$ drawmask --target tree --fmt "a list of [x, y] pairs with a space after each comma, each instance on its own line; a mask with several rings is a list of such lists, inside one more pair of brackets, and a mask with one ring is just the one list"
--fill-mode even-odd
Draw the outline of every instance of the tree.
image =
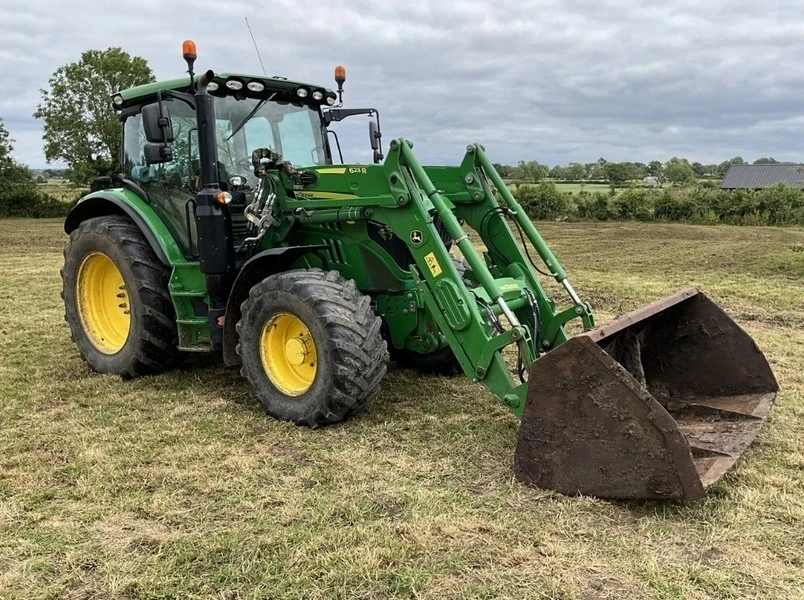
[[629, 166], [627, 163], [614, 163], [608, 162], [602, 165], [604, 171], [607, 179], [614, 186], [622, 185], [629, 180], [631, 174]]
[[664, 182], [664, 167], [663, 163], [657, 160], [652, 160], [647, 166], [647, 171], [650, 176], [656, 177], [659, 182]]
[[509, 166], [500, 164], [495, 162], [493, 165], [495, 169], [501, 177], [505, 178], [507, 177], [511, 177], [512, 175], [513, 168]]
[[559, 165], [555, 165], [549, 172], [549, 176], [554, 179], [559, 180], [563, 180], [567, 179], [567, 169]]
[[694, 172], [697, 177], [702, 177], [704, 176], [706, 172], [706, 168], [705, 167], [702, 163], [698, 162], [694, 162], [691, 166], [692, 166]]
[[629, 163], [630, 179], [641, 179], [648, 175], [647, 169], [647, 165], [638, 161], [633, 163]]
[[10, 135], [3, 122], [0, 118], [0, 169], [3, 169], [13, 162], [11, 154], [13, 150], [13, 141], [10, 137]]
[[604, 180], [607, 178], [606, 171], [603, 164], [596, 163], [591, 167], [590, 179], [595, 180]]
[[548, 169], [535, 161], [531, 161], [527, 162], [523, 161], [519, 161], [518, 165], [513, 170], [513, 175], [516, 179], [535, 182], [539, 181], [548, 175]]
[[725, 176], [728, 171], [732, 165], [746, 164], [746, 161], [742, 157], [738, 156], [723, 162], [718, 165], [717, 170], [717, 175], [721, 177]]
[[673, 183], [679, 185], [695, 180], [695, 172], [689, 162], [685, 159], [674, 157], [669, 160], [665, 166], [665, 175], [668, 180]]
[[566, 172], [568, 179], [575, 181], [586, 179], [587, 174], [586, 165], [579, 163], [570, 163], [567, 168]]
[[32, 182], [31, 174], [29, 170], [26, 166], [18, 164], [13, 157], [13, 140], [5, 126], [3, 120], [0, 118], [0, 187], [4, 187], [12, 184], [27, 184]]
[[778, 162], [775, 158], [771, 157], [763, 157], [755, 160], [753, 164], [777, 164]]
[[42, 103], [38, 105], [34, 117], [44, 120], [44, 152], [47, 161], [60, 160], [67, 163], [75, 180], [84, 183], [111, 167], [120, 147], [121, 135], [121, 126], [109, 102], [110, 97], [119, 90], [154, 81], [154, 75], [144, 58], [131, 56], [120, 48], [115, 47], [104, 50], [88, 50], [82, 53], [80, 60], [60, 67], [49, 80], [49, 89], [41, 91]]

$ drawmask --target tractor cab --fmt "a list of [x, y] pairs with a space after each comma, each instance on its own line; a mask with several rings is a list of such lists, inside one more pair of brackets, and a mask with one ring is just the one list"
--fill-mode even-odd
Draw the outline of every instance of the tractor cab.
[[[336, 94], [325, 88], [278, 78], [222, 73], [217, 75], [207, 84], [207, 91], [214, 100], [214, 141], [217, 153], [217, 179], [221, 190], [232, 192], [236, 221], [242, 221], [243, 208], [251, 201], [257, 180], [252, 163], [252, 153], [258, 148], [271, 148], [295, 165], [307, 167], [330, 164], [332, 157], [327, 140], [323, 109], [335, 103]], [[113, 97], [112, 102], [123, 122], [122, 179], [140, 188], [150, 199], [188, 257], [196, 255], [195, 196], [201, 188], [201, 149], [197, 116], [188, 80], [184, 78], [144, 85], [123, 91]], [[172, 130], [170, 152], [156, 161], [146, 155], [148, 109], [158, 105], [169, 119]], [[239, 237], [238, 226], [246, 224], [234, 222], [235, 237]]]
[[[253, 162], [254, 150], [269, 148], [294, 166], [307, 168], [333, 164], [333, 154], [329, 140], [335, 140], [338, 158], [342, 162], [340, 146], [336, 133], [327, 129], [331, 123], [353, 115], [364, 114], [375, 117], [369, 128], [377, 162], [382, 157], [379, 147], [379, 117], [376, 109], [346, 109], [336, 106], [338, 95], [332, 90], [319, 86], [280, 78], [230, 73], [216, 74], [207, 84], [206, 91], [213, 100], [215, 120], [214, 131], [218, 186], [232, 195], [232, 222], [236, 247], [245, 237], [247, 226], [243, 213], [253, 199], [258, 180]], [[201, 148], [196, 108], [192, 94], [194, 90], [187, 78], [141, 85], [113, 95], [112, 103], [124, 125], [121, 171], [123, 181], [138, 188], [149, 198], [190, 259], [197, 254], [194, 211], [196, 194], [202, 189], [201, 166]], [[147, 155], [149, 110], [158, 107], [160, 115], [168, 118], [172, 132], [169, 153], [159, 156], [157, 161]], [[340, 93], [345, 79], [345, 69], [337, 67], [336, 78]]]

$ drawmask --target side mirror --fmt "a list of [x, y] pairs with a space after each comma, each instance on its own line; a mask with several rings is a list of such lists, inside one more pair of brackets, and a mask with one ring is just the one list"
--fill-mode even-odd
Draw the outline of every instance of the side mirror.
[[172, 161], [172, 151], [169, 144], [175, 140], [168, 108], [162, 101], [143, 106], [142, 113], [143, 128], [148, 142], [144, 147], [145, 160], [147, 164], [158, 164]]
[[369, 123], [369, 135], [371, 147], [373, 151], [373, 155], [374, 163], [378, 163], [382, 160], [383, 156], [380, 145], [380, 140], [382, 135], [376, 120], [371, 120]]
[[164, 143], [152, 143], [150, 142], [145, 144], [144, 148], [145, 160], [148, 165], [170, 162], [173, 161], [172, 150], [168, 144]]
[[381, 133], [378, 129], [377, 124], [375, 120], [371, 120], [369, 123], [369, 135], [371, 147], [375, 151], [379, 150], [379, 140], [381, 137]]
[[174, 141], [173, 128], [168, 108], [163, 102], [156, 102], [143, 107], [142, 112], [143, 127], [148, 142], [161, 143], [170, 143]]

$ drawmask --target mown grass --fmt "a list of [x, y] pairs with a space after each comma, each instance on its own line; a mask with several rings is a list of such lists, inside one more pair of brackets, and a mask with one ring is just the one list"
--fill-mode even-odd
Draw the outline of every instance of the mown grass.
[[600, 322], [686, 285], [698, 285], [724, 306], [764, 348], [782, 387], [775, 410], [747, 455], [706, 500], [691, 504], [618, 502], [566, 497], [521, 486], [513, 477], [512, 458], [518, 424], [488, 393], [460, 378], [425, 378], [405, 369], [390, 369], [380, 398], [369, 412], [340, 426], [312, 431], [265, 418], [238, 375], [209, 360], [198, 359], [171, 373], [129, 381], [92, 373], [80, 359], [63, 322], [58, 271], [65, 238], [57, 221], [0, 221], [0, 398], [0, 598], [578, 598], [804, 598], [804, 251], [804, 231], [795, 229], [576, 223], [539, 225], [570, 272], [576, 289], [597, 307]]

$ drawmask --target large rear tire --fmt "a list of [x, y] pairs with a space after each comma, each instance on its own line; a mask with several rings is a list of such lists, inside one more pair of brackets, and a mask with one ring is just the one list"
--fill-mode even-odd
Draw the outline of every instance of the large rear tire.
[[69, 325], [73, 342], [77, 345], [82, 358], [96, 371], [130, 377], [163, 371], [173, 366], [178, 358], [176, 320], [168, 288], [170, 269], [161, 263], [135, 224], [123, 216], [103, 216], [84, 221], [70, 235], [70, 239], [64, 251], [64, 265], [61, 271], [63, 283], [62, 297], [65, 305], [65, 319]]
[[365, 408], [378, 393], [386, 368], [385, 362], [386, 344], [381, 335], [381, 319], [374, 314], [369, 297], [362, 294], [352, 282], [334, 271], [300, 270], [270, 276], [254, 286], [242, 306], [242, 318], [237, 324], [239, 339], [237, 351], [242, 361], [241, 373], [250, 383], [253, 391], [267, 413], [277, 418], [312, 427], [336, 423]]
[[406, 349], [392, 349], [390, 353], [391, 359], [397, 362], [400, 366], [414, 370], [425, 374], [449, 376], [459, 375], [462, 371], [461, 367], [452, 350], [448, 345], [433, 352], [424, 354], [419, 353]]

